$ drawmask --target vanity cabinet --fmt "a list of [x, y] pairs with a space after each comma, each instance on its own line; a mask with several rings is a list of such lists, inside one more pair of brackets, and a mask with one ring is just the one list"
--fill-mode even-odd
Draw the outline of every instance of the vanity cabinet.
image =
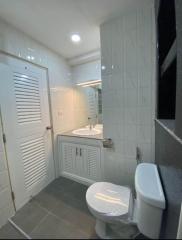
[[[89, 141], [87, 139], [87, 144], [84, 143], [84, 139], [71, 137], [60, 137], [58, 141], [59, 147], [59, 155], [60, 171], [60, 175], [63, 176], [73, 179], [85, 184], [91, 184], [96, 181], [100, 181], [101, 179], [101, 160], [102, 150], [100, 144], [97, 145], [97, 140], [93, 140]], [[75, 138], [78, 141], [74, 142]]]

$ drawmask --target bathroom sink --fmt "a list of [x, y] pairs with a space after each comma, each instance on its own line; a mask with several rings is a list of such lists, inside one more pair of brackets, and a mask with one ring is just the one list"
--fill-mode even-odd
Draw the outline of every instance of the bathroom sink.
[[101, 130], [100, 129], [96, 129], [94, 128], [90, 130], [91, 129], [86, 128], [82, 128], [80, 129], [74, 130], [72, 133], [76, 135], [91, 136], [98, 135], [96, 134], [101, 134]]

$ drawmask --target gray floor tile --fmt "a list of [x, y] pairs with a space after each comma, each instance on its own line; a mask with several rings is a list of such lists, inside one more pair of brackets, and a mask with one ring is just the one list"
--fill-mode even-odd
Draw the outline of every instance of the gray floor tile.
[[9, 223], [7, 223], [7, 224], [3, 226], [0, 230], [0, 239], [27, 239], [17, 230]]
[[59, 238], [76, 239], [98, 239], [95, 232], [95, 220], [89, 211], [87, 206], [85, 197], [86, 193], [88, 187], [62, 177], [57, 179], [50, 184], [19, 211], [16, 214], [13, 220], [19, 227], [34, 238], [45, 239], [53, 238], [54, 239]]
[[34, 202], [36, 202], [41, 206], [49, 211], [53, 209], [56, 204], [57, 206], [59, 202], [59, 198], [54, 195], [56, 194], [53, 194], [53, 190], [49, 189], [46, 188], [46, 189], [42, 191], [36, 196], [31, 200]]
[[69, 194], [63, 194], [59, 196], [59, 203], [64, 203], [68, 206], [79, 210], [83, 211], [87, 213], [89, 213], [88, 209], [85, 198], [84, 200], [80, 200], [80, 201], [76, 198], [75, 198]]
[[86, 189], [87, 191], [88, 187], [84, 185], [73, 181], [65, 178], [60, 178], [56, 179], [52, 184], [47, 187], [52, 190], [56, 190], [57, 192], [61, 192], [63, 194], [69, 194], [75, 198], [78, 198], [80, 200], [85, 199]]
[[61, 177], [57, 178], [59, 179], [54, 180], [54, 182], [53, 182], [49, 185], [51, 188], [51, 189], [53, 188], [58, 190], [62, 192], [70, 191], [70, 190], [72, 186], [75, 182], [71, 180]]
[[52, 210], [53, 213], [60, 218], [64, 219], [86, 233], [89, 237], [90, 236], [94, 233], [95, 222], [95, 219], [88, 213], [87, 213], [80, 208], [76, 208], [70, 205], [65, 202], [63, 202], [58, 205]]
[[82, 232], [74, 226], [67, 222], [56, 217], [52, 215], [48, 215], [36, 229], [30, 234], [32, 238], [37, 239], [42, 239], [40, 238], [47, 239], [83, 239], [87, 238], [87, 235], [86, 234]]
[[84, 201], [85, 203], [86, 194], [86, 190], [87, 192], [88, 187], [81, 184], [75, 182], [71, 187], [71, 191], [70, 191], [66, 194], [70, 195], [70, 196], [75, 198], [80, 201]]
[[[41, 205], [43, 207], [51, 211], [59, 204], [65, 203], [67, 205], [76, 208], [81, 209], [87, 212], [88, 212], [88, 210], [87, 205], [85, 200], [85, 196], [79, 200], [78, 200], [79, 198], [74, 197], [74, 192], [72, 195], [73, 190], [71, 187], [67, 188], [67, 192], [62, 191], [52, 186], [51, 188], [50, 186], [44, 190], [34, 198], [34, 202], [35, 201]], [[82, 195], [85, 195], [85, 193], [82, 193]]]
[[29, 202], [29, 203], [25, 205], [22, 209], [20, 209], [12, 219], [22, 230], [28, 234], [37, 226], [40, 222], [48, 213], [48, 212], [41, 208], [36, 204], [33, 202]]

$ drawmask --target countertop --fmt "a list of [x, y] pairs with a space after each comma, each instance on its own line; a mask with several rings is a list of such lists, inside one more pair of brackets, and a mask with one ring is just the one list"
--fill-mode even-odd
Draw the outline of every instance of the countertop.
[[95, 135], [92, 135], [86, 136], [73, 134], [72, 131], [68, 131], [70, 132], [61, 133], [57, 135], [61, 136], [76, 137], [81, 138], [94, 139], [99, 140], [103, 140], [103, 133]]

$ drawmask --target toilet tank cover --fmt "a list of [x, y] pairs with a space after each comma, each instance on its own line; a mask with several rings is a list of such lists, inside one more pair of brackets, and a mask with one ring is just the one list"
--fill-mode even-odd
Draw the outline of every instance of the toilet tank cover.
[[158, 171], [157, 167], [155, 164], [143, 163], [138, 165], [136, 170], [135, 177], [135, 187], [137, 194], [141, 198], [147, 203], [152, 205], [153, 206], [163, 209], [165, 209], [165, 199], [163, 190]]

